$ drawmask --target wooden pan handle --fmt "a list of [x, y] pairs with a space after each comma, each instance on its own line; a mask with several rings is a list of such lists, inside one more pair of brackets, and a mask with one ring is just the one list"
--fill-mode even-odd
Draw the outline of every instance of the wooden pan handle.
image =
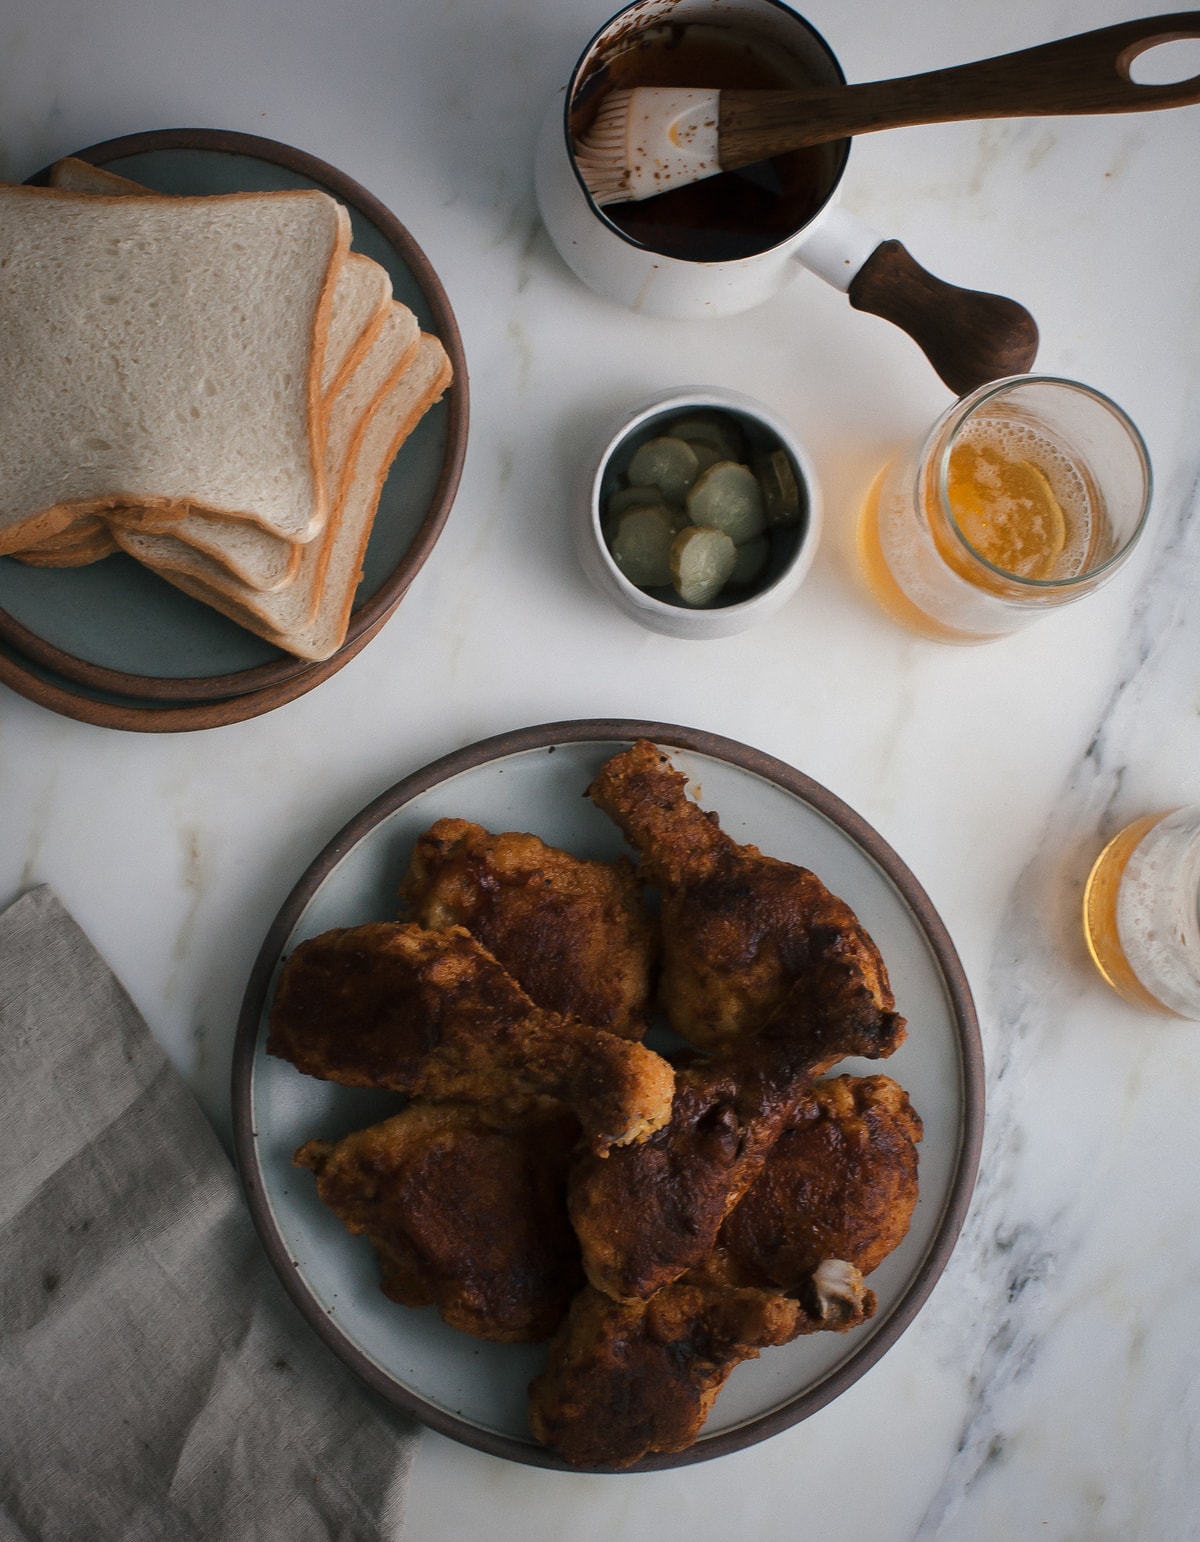
[[1200, 75], [1165, 84], [1140, 84], [1130, 79], [1130, 65], [1144, 51], [1166, 42], [1200, 38], [1200, 12], [1191, 10], [1121, 23], [986, 60], [893, 80], [780, 92], [721, 91], [719, 133], [721, 166], [731, 169], [795, 149], [879, 129], [931, 123], [1009, 117], [1110, 113], [1159, 109], [1200, 103]]
[[896, 324], [917, 342], [946, 386], [960, 396], [995, 378], [1028, 372], [1033, 366], [1039, 342], [1037, 325], [1031, 314], [1016, 302], [1003, 296], [958, 288], [935, 277], [918, 264], [899, 241], [886, 240], [877, 247], [850, 284], [848, 295], [853, 307]]

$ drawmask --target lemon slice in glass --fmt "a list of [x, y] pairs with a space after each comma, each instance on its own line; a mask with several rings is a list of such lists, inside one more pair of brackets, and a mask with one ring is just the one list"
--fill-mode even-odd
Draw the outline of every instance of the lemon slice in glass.
[[947, 479], [947, 493], [953, 514], [966, 540], [984, 559], [1005, 572], [1021, 578], [1045, 579], [1061, 575], [1055, 571], [1066, 546], [1067, 528], [1063, 510], [1045, 473], [1030, 460], [1009, 458], [993, 445], [959, 444], [951, 453]]

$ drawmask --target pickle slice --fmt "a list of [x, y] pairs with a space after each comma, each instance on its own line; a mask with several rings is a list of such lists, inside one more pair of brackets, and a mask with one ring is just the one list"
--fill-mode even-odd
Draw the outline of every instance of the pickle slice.
[[688, 515], [694, 524], [722, 530], [737, 545], [752, 539], [763, 531], [765, 524], [763, 495], [757, 479], [747, 466], [731, 461], [718, 461], [700, 476], [686, 498]]
[[690, 442], [691, 447], [697, 458], [698, 470], [698, 476], [718, 461], [730, 458], [719, 446], [697, 439]]
[[669, 423], [665, 432], [695, 445], [703, 444], [719, 451], [716, 458], [738, 461], [744, 458], [744, 436], [737, 422], [726, 414], [700, 412], [683, 416]]
[[672, 544], [680, 527], [680, 516], [673, 514], [662, 502], [651, 505], [638, 505], [627, 510], [616, 520], [609, 546], [614, 561], [625, 578], [639, 588], [667, 587], [672, 583], [673, 575], [671, 560]]
[[767, 565], [770, 552], [770, 541], [764, 533], [736, 547], [736, 562], [729, 579], [730, 586], [746, 587], [759, 580]]
[[688, 443], [680, 438], [665, 436], [646, 441], [632, 456], [626, 477], [632, 487], [654, 486], [658, 488], [668, 502], [682, 503], [697, 476], [699, 467], [696, 453]]
[[781, 447], [755, 457], [754, 470], [762, 490], [767, 525], [791, 525], [799, 522], [802, 515], [800, 491], [790, 457]]
[[605, 506], [607, 515], [614, 520], [629, 509], [634, 507], [661, 504], [664, 498], [655, 486], [633, 486], [614, 489], [608, 496]]
[[690, 525], [676, 535], [670, 549], [670, 568], [673, 585], [681, 601], [691, 607], [700, 607], [709, 603], [720, 593], [736, 565], [736, 549], [730, 537], [720, 530]]
[[610, 547], [621, 515], [635, 507], [649, 507], [661, 505], [664, 501], [657, 488], [651, 487], [626, 488], [616, 488], [610, 493], [605, 501], [601, 519], [602, 532]]

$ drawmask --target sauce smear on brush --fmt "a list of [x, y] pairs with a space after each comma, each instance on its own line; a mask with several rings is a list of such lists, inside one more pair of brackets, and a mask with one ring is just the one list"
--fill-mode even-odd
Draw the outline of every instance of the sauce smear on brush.
[[[637, 202], [609, 205], [602, 212], [613, 224], [641, 245], [668, 256], [691, 261], [728, 261], [750, 256], [779, 244], [808, 222], [828, 198], [844, 163], [848, 141], [793, 152], [756, 165], [729, 172]], [[572, 133], [581, 138], [604, 94], [611, 90], [646, 85], [739, 89], [791, 89], [815, 84], [805, 65], [778, 46], [734, 27], [707, 23], [667, 23], [633, 32], [578, 89], [572, 109]]]

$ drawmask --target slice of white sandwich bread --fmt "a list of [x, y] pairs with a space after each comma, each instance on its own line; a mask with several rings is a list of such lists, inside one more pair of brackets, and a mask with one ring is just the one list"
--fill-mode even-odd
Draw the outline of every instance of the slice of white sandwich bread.
[[191, 521], [166, 531], [147, 530], [127, 521], [110, 521], [110, 529], [121, 547], [167, 577], [180, 573], [203, 581], [208, 588], [227, 591], [241, 612], [273, 616], [280, 606], [296, 625], [308, 623], [322, 599], [325, 573], [338, 536], [343, 508], [356, 472], [355, 452], [386, 395], [398, 387], [417, 354], [420, 334], [413, 312], [395, 302], [390, 318], [333, 404], [326, 443], [326, 483], [330, 490], [331, 507], [324, 531], [313, 541], [297, 548], [298, 570], [291, 583], [266, 592], [240, 582], [229, 573], [228, 563], [199, 547], [184, 533]]
[[320, 390], [335, 289], [349, 249], [350, 217], [335, 200], [316, 190], [203, 197], [129, 196], [0, 185], [0, 553], [16, 551], [60, 532], [80, 515], [136, 506], [182, 513], [193, 507], [250, 522], [292, 541], [311, 540], [324, 525], [328, 505], [323, 473], [327, 407]]
[[[360, 360], [374, 335], [382, 328], [392, 297], [391, 279], [384, 268], [370, 258], [350, 250], [338, 274], [333, 294], [325, 352], [321, 370], [321, 393], [327, 400], [349, 369]], [[75, 157], [63, 157], [50, 168], [49, 181], [52, 187], [78, 192], [133, 196], [160, 196], [144, 185]]]
[[[172, 529], [177, 536], [225, 565], [235, 577], [253, 588], [268, 591], [284, 587], [294, 576], [299, 558], [299, 544], [257, 525], [200, 510], [141, 508], [113, 508], [106, 519], [137, 529]], [[355, 370], [382, 329], [392, 309], [391, 280], [385, 269], [370, 259], [352, 251], [347, 256], [335, 285], [322, 376], [322, 394], [331, 412], [342, 389], [351, 385]], [[155, 196], [149, 188], [73, 156], [57, 161], [50, 172], [50, 185], [78, 192], [133, 196]], [[32, 565], [63, 567], [91, 562], [120, 549], [106, 528], [103, 535], [73, 544], [58, 536], [15, 555]], [[413, 317], [411, 342], [415, 350], [417, 327]]]
[[[328, 409], [324, 458], [324, 475], [328, 501], [326, 528], [336, 520], [353, 446], [364, 431], [370, 414], [399, 371], [415, 357], [420, 333], [415, 313], [398, 301], [390, 301], [381, 326], [372, 325], [370, 343], [333, 393]], [[232, 582], [263, 592], [275, 592], [291, 584], [305, 546], [287, 540], [246, 521], [234, 520], [192, 509], [182, 519], [164, 523], [138, 510], [120, 510], [107, 516], [114, 533], [121, 528], [169, 534], [176, 545], [185, 545], [225, 567]]]
[[[196, 510], [144, 508], [114, 508], [104, 518], [138, 528], [176, 528], [178, 535], [225, 564], [235, 576], [254, 588], [269, 590], [285, 586], [294, 575], [299, 558], [300, 544], [244, 521]], [[351, 250], [344, 263], [335, 284], [321, 378], [322, 397], [330, 405], [383, 326], [392, 304], [391, 280], [385, 269], [370, 259]], [[86, 513], [55, 535], [13, 554], [31, 566], [62, 567], [85, 565], [120, 550], [104, 519]], [[50, 185], [75, 192], [152, 197], [152, 189], [76, 157], [66, 157], [55, 163], [50, 172]]]
[[[80, 512], [54, 534], [41, 537], [19, 555], [37, 566], [67, 566], [98, 559], [117, 548], [126, 550], [180, 588], [284, 649], [311, 660], [328, 658], [344, 641], [363, 558], [384, 480], [400, 446], [451, 381], [451, 365], [439, 341], [420, 334], [414, 315], [391, 297], [390, 281], [380, 267], [358, 253], [347, 252], [333, 280], [324, 335], [313, 343], [325, 413], [315, 415], [322, 444], [321, 476], [327, 512], [323, 523], [303, 541], [271, 529], [259, 519], [188, 503], [115, 503], [96, 512]], [[52, 178], [57, 185], [103, 204], [121, 198], [158, 199], [165, 196], [71, 158], [56, 165]]]
[[363, 559], [384, 481], [397, 452], [431, 406], [441, 398], [453, 378], [451, 364], [439, 339], [422, 333], [416, 355], [382, 397], [350, 451], [351, 461], [337, 515], [323, 534], [302, 549], [297, 575], [287, 587], [267, 595], [230, 583], [222, 565], [180, 542], [172, 551], [173, 536], [146, 534], [114, 527], [114, 535], [121, 545], [182, 591], [206, 603], [283, 650], [314, 662], [332, 657], [345, 639]]

